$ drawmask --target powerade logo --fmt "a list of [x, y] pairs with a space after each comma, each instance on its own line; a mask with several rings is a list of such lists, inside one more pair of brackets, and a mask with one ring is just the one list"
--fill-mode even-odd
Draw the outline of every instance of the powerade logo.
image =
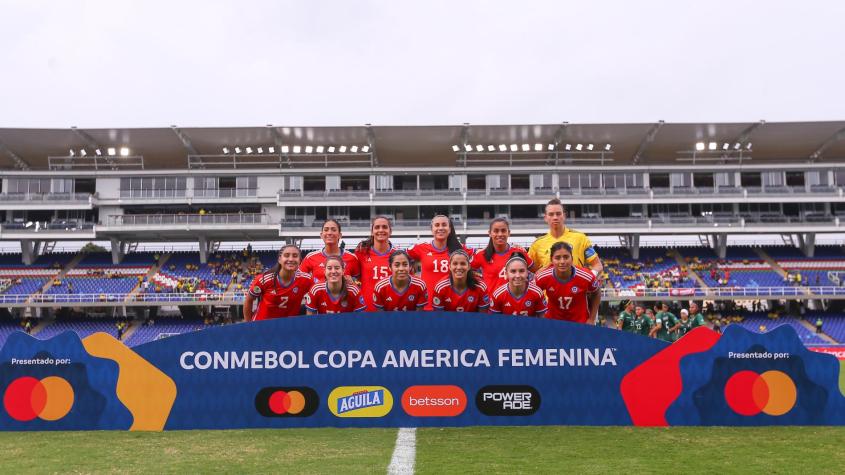
[[317, 410], [319, 403], [319, 399], [315, 390], [305, 387], [267, 387], [261, 389], [257, 394], [255, 398], [255, 406], [257, 411], [264, 417], [307, 417], [313, 415]]
[[328, 406], [333, 415], [338, 417], [365, 418], [383, 417], [389, 413], [393, 406], [393, 397], [389, 390], [380, 386], [347, 386], [335, 388], [328, 397]]
[[467, 397], [464, 391], [459, 387], [451, 385], [420, 385], [409, 387], [403, 394], [401, 400], [404, 411], [409, 415], [416, 417], [455, 417], [464, 412], [467, 404]]
[[536, 413], [540, 406], [540, 393], [531, 386], [523, 385], [492, 385], [481, 388], [476, 395], [476, 405], [483, 414], [490, 416], [528, 416]]

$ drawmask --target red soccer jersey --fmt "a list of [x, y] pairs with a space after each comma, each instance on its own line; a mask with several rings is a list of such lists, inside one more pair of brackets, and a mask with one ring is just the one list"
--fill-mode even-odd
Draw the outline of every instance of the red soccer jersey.
[[258, 274], [247, 291], [253, 298], [260, 298], [258, 307], [253, 316], [254, 321], [295, 316], [301, 314], [301, 308], [303, 299], [313, 284], [312, 275], [297, 270], [294, 277], [288, 285], [284, 285], [277, 274], [271, 273]]
[[504, 266], [514, 253], [519, 252], [525, 257], [528, 267], [532, 266], [532, 261], [528, 256], [528, 252], [522, 248], [517, 246], [510, 246], [502, 254], [494, 252], [490, 262], [487, 261], [484, 250], [477, 251], [472, 259], [471, 266], [474, 269], [481, 269], [483, 279], [489, 290], [496, 290], [502, 285], [507, 283], [507, 279]]
[[553, 266], [549, 266], [536, 274], [534, 284], [545, 292], [548, 299], [548, 311], [546, 318], [571, 321], [581, 323], [586, 323], [589, 317], [588, 294], [599, 291], [600, 283], [594, 274], [586, 269], [574, 266], [571, 278], [566, 281], [560, 280], [556, 275]]
[[[313, 252], [304, 259], [300, 265], [299, 271], [310, 273], [313, 278], [313, 283], [326, 282], [325, 273], [325, 261], [328, 256], [322, 250], [318, 252]], [[342, 257], [345, 265], [344, 270], [344, 274], [349, 276], [356, 277], [360, 274], [360, 266], [357, 257], [350, 252], [344, 251]]]
[[481, 312], [486, 313], [489, 308], [490, 302], [486, 286], [483, 282], [479, 282], [473, 287], [467, 288], [461, 293], [457, 293], [452, 286], [450, 276], [438, 282], [432, 295], [432, 305], [435, 310], [444, 311], [469, 312]]
[[399, 293], [393, 285], [390, 276], [381, 280], [375, 285], [373, 293], [373, 305], [380, 310], [389, 311], [413, 311], [420, 310], [425, 306], [429, 299], [426, 284], [419, 278], [415, 276], [411, 276], [411, 281], [408, 287], [403, 292]]
[[357, 286], [347, 286], [345, 294], [340, 296], [336, 299], [328, 292], [326, 283], [318, 283], [313, 286], [305, 297], [305, 306], [307, 310], [320, 314], [332, 314], [339, 313], [358, 312], [366, 309], [366, 303]]
[[499, 313], [509, 315], [514, 315], [536, 317], [543, 317], [547, 310], [547, 303], [542, 290], [533, 283], [529, 283], [525, 292], [520, 298], [516, 298], [509, 289], [508, 284], [504, 284], [495, 290], [492, 295], [490, 309], [491, 313]]
[[[430, 243], [419, 243], [414, 245], [407, 251], [411, 259], [421, 263], [421, 278], [425, 282], [428, 289], [434, 289], [441, 280], [449, 275], [449, 252], [448, 248], [436, 248], [431, 241]], [[429, 301], [424, 309], [430, 310], [433, 308]], [[472, 259], [472, 254], [471, 250], [464, 248], [469, 254]], [[429, 296], [433, 298], [433, 293]]]
[[366, 251], [356, 251], [356, 256], [359, 260], [361, 272], [360, 280], [361, 284], [361, 292], [367, 304], [367, 311], [373, 311], [377, 309], [373, 304], [373, 298], [375, 285], [380, 281], [390, 275], [389, 260], [390, 255], [394, 250], [392, 246], [385, 253], [380, 254], [373, 249]]

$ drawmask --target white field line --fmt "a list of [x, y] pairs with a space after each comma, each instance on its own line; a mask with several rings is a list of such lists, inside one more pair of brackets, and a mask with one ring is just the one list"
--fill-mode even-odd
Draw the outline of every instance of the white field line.
[[388, 475], [402, 475], [413, 474], [414, 470], [416, 451], [416, 428], [400, 428], [398, 431], [395, 448], [389, 465], [387, 471]]

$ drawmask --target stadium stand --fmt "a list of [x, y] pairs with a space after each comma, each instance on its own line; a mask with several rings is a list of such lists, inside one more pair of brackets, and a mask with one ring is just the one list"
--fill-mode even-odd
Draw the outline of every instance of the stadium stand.
[[633, 259], [627, 249], [606, 247], [598, 251], [605, 266], [609, 280], [615, 288], [654, 288], [658, 287], [669, 288], [693, 288], [697, 286], [696, 281], [688, 275], [688, 270], [681, 267], [670, 250], [663, 248], [640, 248], [639, 259]]
[[126, 345], [132, 347], [136, 346], [165, 337], [186, 333], [203, 329], [205, 325], [203, 321], [195, 320], [188, 320], [180, 318], [158, 318], [151, 324], [143, 323], [139, 323], [139, 327], [125, 341]]
[[55, 336], [67, 331], [71, 331], [77, 333], [80, 338], [84, 338], [94, 333], [101, 332], [116, 335], [116, 328], [117, 320], [109, 318], [73, 317], [71, 318], [59, 319], [49, 324], [36, 334], [35, 337], [44, 340]]
[[770, 317], [768, 314], [757, 312], [746, 315], [739, 324], [751, 331], [762, 333], [770, 331], [782, 325], [789, 325], [795, 329], [802, 342], [806, 345], [820, 345], [829, 344], [829, 342], [820, 337], [801, 323], [797, 318], [787, 316], [775, 318]]

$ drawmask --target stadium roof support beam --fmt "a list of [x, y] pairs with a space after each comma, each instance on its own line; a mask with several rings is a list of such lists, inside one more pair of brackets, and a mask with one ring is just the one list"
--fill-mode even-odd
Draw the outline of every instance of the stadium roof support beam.
[[651, 144], [655, 139], [659, 131], [665, 123], [663, 120], [660, 120], [652, 126], [649, 130], [646, 135], [641, 141], [635, 153], [632, 158], [632, 162], [636, 165], [639, 164], [649, 144]]
[[28, 239], [25, 239], [20, 241], [22, 260], [25, 265], [32, 265], [41, 254], [42, 248], [42, 242]]
[[[271, 124], [267, 124], [267, 126], [274, 137], [275, 144], [277, 149], [278, 149], [280, 154], [282, 153], [281, 150], [284, 140], [284, 138], [280, 132]], [[291, 167], [291, 162], [289, 154], [284, 154], [287, 162], [288, 167]]]
[[636, 234], [632, 234], [628, 235], [619, 235], [620, 242], [629, 252], [632, 258], [636, 260], [640, 259], [639, 258], [640, 242], [640, 235]]
[[0, 151], [4, 152], [15, 164], [16, 167], [21, 170], [26, 171], [31, 169], [29, 163], [24, 160], [6, 146], [4, 143], [0, 142]]
[[553, 140], [554, 150], [548, 154], [548, 160], [553, 163], [556, 163], [561, 144], [562, 144], [566, 129], [569, 124], [566, 120], [560, 124], [560, 125], [554, 136]]
[[799, 247], [802, 252], [806, 257], [810, 258], [814, 257], [815, 245], [815, 233], [806, 233], [802, 234], [797, 234], [797, 242]]
[[376, 149], [376, 140], [372, 125], [373, 124], [365, 124], [367, 134], [367, 138], [369, 149], [370, 147], [371, 165], [376, 168], [379, 164], [378, 156]]
[[175, 125], [171, 125], [170, 128], [177, 136], [183, 145], [190, 155], [199, 155], [195, 148], [193, 146], [190, 140], [184, 132]]
[[837, 142], [845, 137], [845, 128], [842, 128], [833, 135], [826, 140], [808, 157], [810, 161], [815, 161], [821, 157], [827, 149], [834, 145]]
[[111, 246], [112, 261], [114, 265], [120, 264], [123, 260], [126, 254], [124, 246], [126, 245], [126, 243], [117, 238], [110, 238]]
[[459, 154], [458, 165], [462, 160], [465, 168], [467, 165], [467, 153], [466, 148], [469, 143], [469, 137], [470, 123], [463, 123], [460, 139], [460, 144], [461, 150], [457, 153]]
[[90, 135], [84, 131], [79, 129], [75, 126], [71, 126], [71, 131], [87, 144], [90, 147], [94, 149], [102, 149], [99, 143]]
[[710, 237], [710, 243], [711, 247], [714, 251], [719, 259], [726, 259], [726, 254], [728, 235], [726, 234], [712, 234]]

